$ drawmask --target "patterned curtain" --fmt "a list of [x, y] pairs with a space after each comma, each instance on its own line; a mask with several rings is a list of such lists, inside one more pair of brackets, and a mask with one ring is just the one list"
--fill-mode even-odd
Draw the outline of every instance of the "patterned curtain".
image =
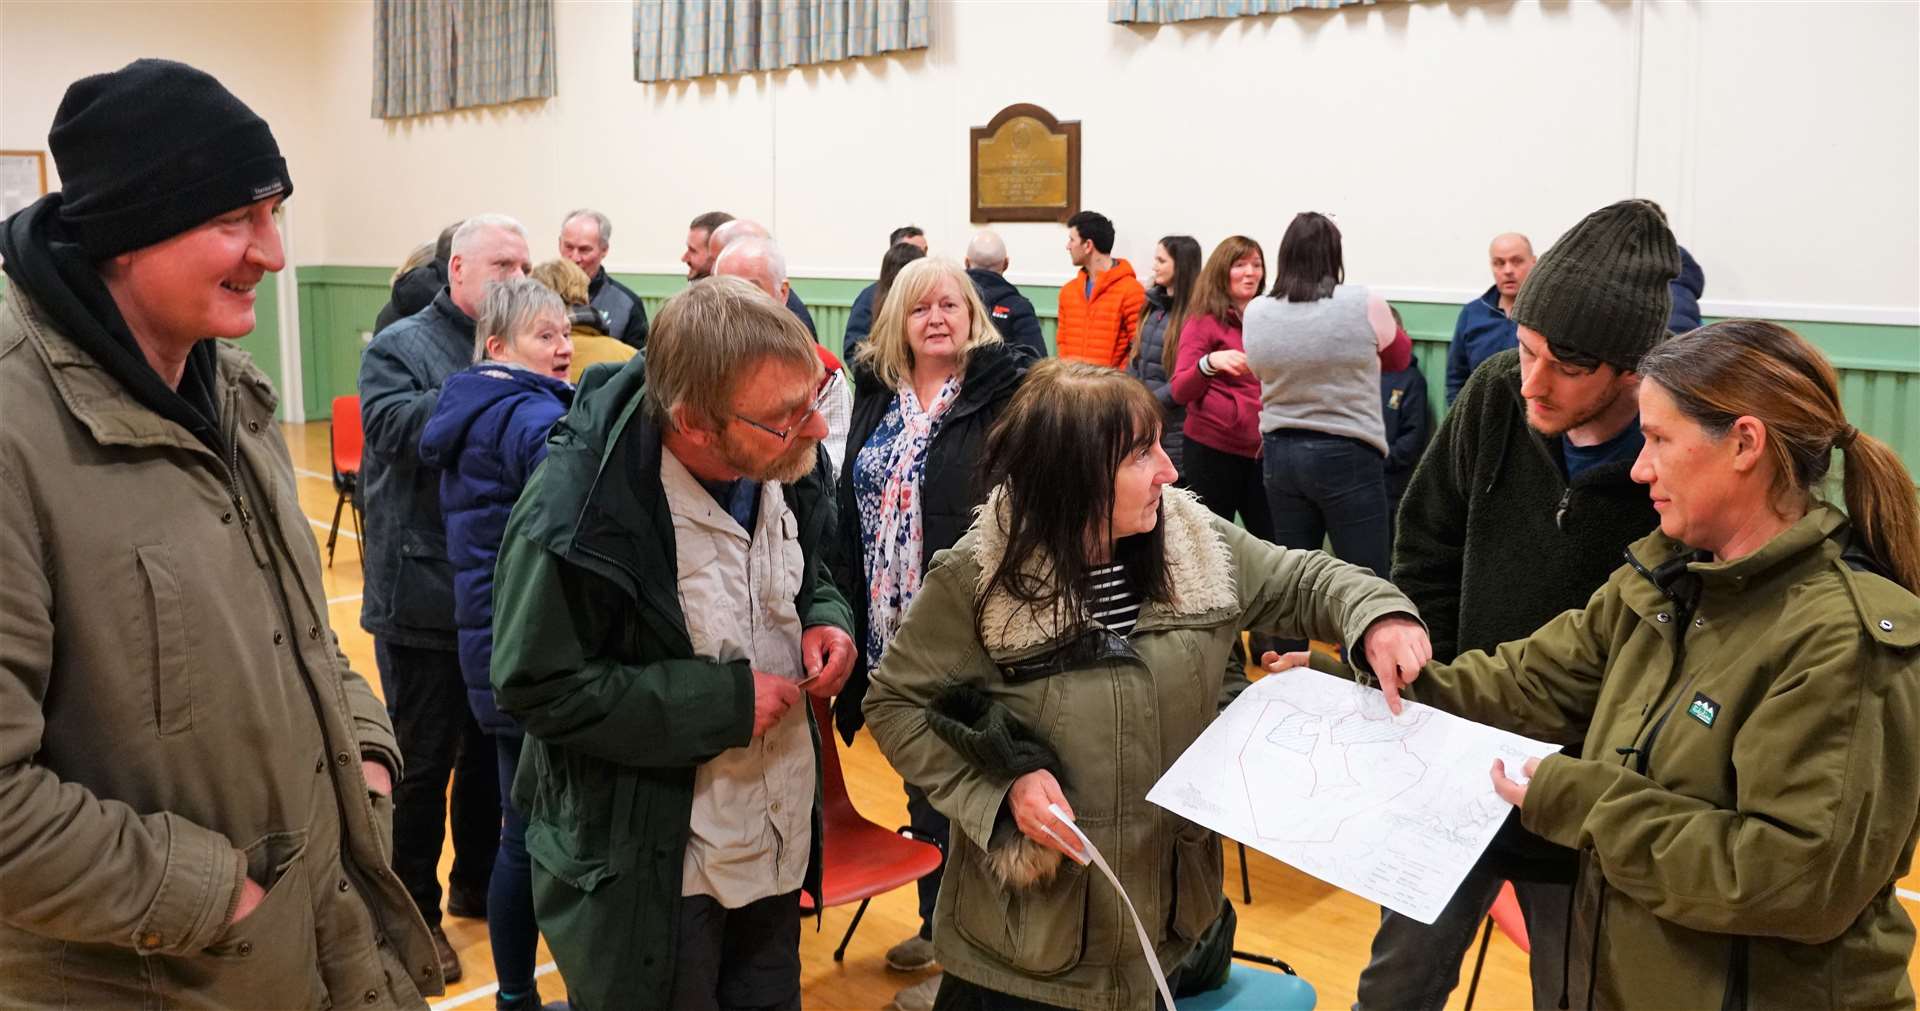
[[828, 62], [898, 50], [928, 47], [930, 40], [929, 0], [634, 0], [634, 34], [635, 80], [642, 82], [687, 79]]
[[374, 0], [373, 116], [391, 118], [552, 96], [555, 90], [552, 0]]
[[1283, 13], [1299, 9], [1330, 9], [1356, 4], [1374, 4], [1377, 0], [1108, 0], [1108, 21], [1115, 23], [1164, 23], [1213, 18], [1227, 18], [1272, 13]]

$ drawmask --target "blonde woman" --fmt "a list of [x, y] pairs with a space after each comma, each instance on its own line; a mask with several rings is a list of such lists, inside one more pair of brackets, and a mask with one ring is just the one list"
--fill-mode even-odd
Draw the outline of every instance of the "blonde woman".
[[[835, 704], [836, 724], [849, 741], [860, 726], [868, 671], [876, 666], [915, 593], [934, 553], [951, 546], [971, 524], [973, 508], [985, 497], [978, 466], [988, 432], [1035, 359], [1029, 347], [1005, 344], [962, 267], [948, 259], [923, 258], [904, 265], [883, 298], [870, 336], [853, 353], [854, 400], [845, 467], [838, 486], [840, 537], [835, 559], [836, 578], [848, 600], [867, 604], [855, 607], [855, 672]], [[921, 930], [889, 951], [888, 964], [903, 972], [932, 965], [931, 927], [939, 873], [920, 880]], [[932, 807], [923, 791], [907, 786], [912, 828], [945, 844], [948, 821]], [[937, 978], [903, 990], [895, 1005], [903, 1009], [930, 1007]]]

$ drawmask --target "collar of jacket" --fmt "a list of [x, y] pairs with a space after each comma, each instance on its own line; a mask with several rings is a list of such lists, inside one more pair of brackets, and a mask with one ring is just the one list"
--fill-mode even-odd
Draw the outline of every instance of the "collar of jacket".
[[449, 287], [443, 287], [435, 296], [432, 305], [452, 322], [468, 341], [470, 345], [475, 336], [476, 322], [474, 318], [468, 315], [452, 300]]
[[[1115, 258], [1110, 268], [1095, 278], [1091, 295], [1085, 300], [1089, 303], [1095, 301], [1107, 290], [1125, 279], [1134, 279], [1134, 272], [1129, 261], [1123, 258]], [[1077, 283], [1084, 290], [1089, 270], [1083, 266], [1079, 272]]]
[[[1851, 522], [1843, 511], [1825, 502], [1816, 502], [1806, 515], [1754, 552], [1728, 561], [1713, 561], [1707, 553], [1685, 563], [1686, 574], [1697, 579], [1704, 591], [1742, 592], [1787, 567], [1807, 563], [1810, 554], [1819, 553], [1821, 565], [1833, 567], [1846, 585], [1865, 634], [1882, 644], [1897, 649], [1910, 649], [1920, 644], [1920, 599], [1884, 577], [1854, 546]], [[1628, 581], [1621, 598], [1638, 613], [1648, 617], [1671, 609], [1672, 601], [1653, 576], [1661, 566], [1696, 553], [1693, 549], [1657, 530], [1628, 547], [1629, 562], [1639, 576]]]
[[[662, 559], [671, 566], [675, 548], [672, 518], [661, 481], [662, 431], [642, 407], [645, 374], [644, 355], [636, 355], [619, 369], [591, 369], [584, 377], [568, 414], [555, 426], [542, 472], [540, 498], [523, 520], [522, 533], [569, 562], [607, 578], [637, 602], [651, 604], [684, 633], [685, 625], [674, 580], [657, 576]], [[826, 506], [822, 471], [818, 465], [805, 479], [781, 487], [790, 508], [804, 519]], [[826, 460], [823, 446], [818, 459]]]
[[[46, 362], [53, 386], [69, 411], [101, 445], [164, 446], [196, 452], [219, 460], [213, 450], [187, 430], [139, 401], [83, 348], [48, 322], [30, 296], [17, 285], [8, 287], [5, 311], [16, 314], [23, 339], [35, 347]], [[243, 388], [257, 399], [270, 415], [277, 407], [277, 396], [263, 375], [242, 366], [242, 352], [217, 341], [214, 395], [225, 403]], [[221, 404], [223, 418], [233, 418], [230, 402]]]
[[[1191, 492], [1169, 486], [1163, 489], [1161, 517], [1172, 592], [1171, 601], [1147, 601], [1135, 626], [1137, 631], [1209, 625], [1239, 607], [1231, 551], [1213, 526], [1213, 516]], [[1005, 555], [1007, 544], [1005, 489], [995, 488], [979, 509], [968, 535], [978, 570], [976, 592], [989, 595], [982, 610], [983, 644], [997, 663], [1019, 662], [1071, 644], [1086, 630], [1054, 606], [1046, 613], [1038, 606], [1014, 600], [1002, 587], [988, 591], [987, 583]], [[1037, 552], [1021, 566], [1024, 572], [1044, 582], [1054, 566], [1047, 555]]]
[[[949, 418], [963, 417], [987, 405], [1006, 388], [1018, 381], [1024, 368], [1030, 364], [1030, 349], [998, 341], [979, 345], [969, 352], [960, 390], [957, 399], [949, 410]], [[881, 394], [891, 397], [894, 392], [884, 384], [864, 360], [856, 358], [853, 368], [856, 399]]]
[[1171, 296], [1166, 288], [1157, 283], [1145, 289], [1145, 298], [1149, 305], [1156, 309], [1165, 310], [1169, 309], [1171, 304]]

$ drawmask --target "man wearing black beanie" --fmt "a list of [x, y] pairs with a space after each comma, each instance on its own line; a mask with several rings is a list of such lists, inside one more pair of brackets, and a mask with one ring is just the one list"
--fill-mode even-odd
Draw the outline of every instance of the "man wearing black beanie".
[[299, 502], [270, 382], [230, 341], [253, 331], [255, 288], [286, 263], [274, 217], [293, 186], [269, 126], [210, 75], [177, 62], [145, 59], [70, 86], [48, 136], [64, 187], [0, 223], [6, 281], [0, 333], [0, 669], [0, 1007], [136, 1006], [420, 1008], [444, 986], [428, 932], [387, 860], [398, 752], [382, 703], [342, 655], [329, 625], [317, 549]]

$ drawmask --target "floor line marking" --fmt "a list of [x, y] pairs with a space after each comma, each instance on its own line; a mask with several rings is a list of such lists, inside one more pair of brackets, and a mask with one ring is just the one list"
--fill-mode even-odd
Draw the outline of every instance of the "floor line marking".
[[[331, 523], [318, 520], [309, 516], [307, 518], [312, 526], [321, 530], [330, 530], [332, 527]], [[341, 537], [357, 541], [361, 539], [357, 535], [345, 529], [341, 529], [337, 534]]]
[[[499, 992], [499, 985], [496, 981], [457, 996], [430, 1005], [429, 1011], [448, 1011]], [[549, 961], [536, 968], [534, 975], [536, 979], [557, 970], [556, 963]]]

